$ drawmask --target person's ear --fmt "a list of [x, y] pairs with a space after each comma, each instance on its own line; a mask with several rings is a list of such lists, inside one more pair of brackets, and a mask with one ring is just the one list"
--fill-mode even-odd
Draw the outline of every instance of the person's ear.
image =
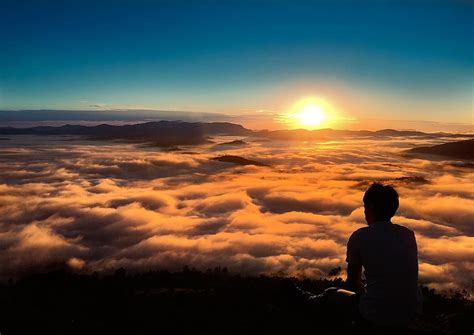
[[366, 220], [369, 225], [374, 219], [374, 206], [369, 204], [369, 205], [364, 206], [364, 211]]

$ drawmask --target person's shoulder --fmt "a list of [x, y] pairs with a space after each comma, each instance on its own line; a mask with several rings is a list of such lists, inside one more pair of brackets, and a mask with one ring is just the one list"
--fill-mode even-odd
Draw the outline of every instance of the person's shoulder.
[[394, 228], [405, 233], [410, 234], [414, 234], [414, 232], [410, 229], [402, 225], [397, 224], [393, 224]]
[[363, 227], [362, 227], [354, 231], [353, 234], [364, 234], [367, 230], [368, 232], [369, 226], [365, 226]]
[[407, 236], [415, 236], [415, 235], [414, 231], [404, 226], [397, 224], [393, 224], [394, 227], [401, 233]]
[[365, 235], [368, 230], [368, 227], [363, 227], [356, 230], [351, 234], [350, 239], [360, 238], [361, 237]]

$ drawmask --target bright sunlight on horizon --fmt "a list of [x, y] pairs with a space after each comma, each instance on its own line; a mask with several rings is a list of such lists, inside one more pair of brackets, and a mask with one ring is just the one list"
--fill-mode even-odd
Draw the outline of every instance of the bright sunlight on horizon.
[[337, 127], [343, 119], [339, 115], [333, 105], [326, 100], [320, 97], [312, 97], [314, 96], [300, 99], [285, 113], [280, 114], [276, 119], [281, 125], [291, 129], [305, 129], [310, 130]]

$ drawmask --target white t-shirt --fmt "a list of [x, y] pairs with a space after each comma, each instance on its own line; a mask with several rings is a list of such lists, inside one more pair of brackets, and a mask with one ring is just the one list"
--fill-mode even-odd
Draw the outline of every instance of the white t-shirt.
[[417, 247], [414, 232], [405, 227], [387, 222], [377, 222], [369, 226], [359, 229], [352, 234], [347, 245], [347, 263], [358, 264], [363, 266], [366, 279], [366, 292], [360, 296], [359, 309], [362, 316], [373, 323], [381, 325], [394, 325], [407, 324], [415, 314], [421, 301], [421, 297], [418, 285], [418, 268]]

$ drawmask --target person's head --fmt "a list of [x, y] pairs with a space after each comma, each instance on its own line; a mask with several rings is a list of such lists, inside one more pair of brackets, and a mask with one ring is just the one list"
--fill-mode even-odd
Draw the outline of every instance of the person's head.
[[399, 201], [398, 194], [392, 186], [388, 185], [383, 185], [379, 183], [373, 183], [367, 190], [364, 195], [363, 199], [365, 211], [365, 216], [366, 220], [369, 225], [378, 221], [390, 221], [395, 214], [399, 206]]

